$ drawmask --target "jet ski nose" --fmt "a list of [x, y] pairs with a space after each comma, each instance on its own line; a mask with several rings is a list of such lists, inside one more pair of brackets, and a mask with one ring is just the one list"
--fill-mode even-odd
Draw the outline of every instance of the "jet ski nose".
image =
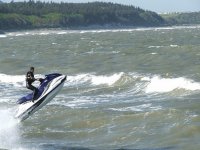
[[67, 75], [61, 75], [61, 78], [63, 82], [65, 81], [67, 77], [65, 76]]
[[65, 75], [61, 75], [59, 78], [59, 79], [61, 82], [65, 82], [65, 81], [67, 78], [67, 76]]

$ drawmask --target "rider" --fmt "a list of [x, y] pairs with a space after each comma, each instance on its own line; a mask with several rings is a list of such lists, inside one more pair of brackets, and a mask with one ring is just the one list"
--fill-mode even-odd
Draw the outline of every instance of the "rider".
[[26, 87], [31, 90], [32, 90], [34, 94], [33, 93], [33, 97], [32, 101], [34, 102], [34, 99], [38, 92], [38, 89], [31, 84], [35, 81], [36, 81], [36, 80], [41, 82], [42, 79], [38, 78], [40, 79], [36, 79], [34, 76], [34, 67], [30, 67], [30, 71], [27, 72], [26, 77]]

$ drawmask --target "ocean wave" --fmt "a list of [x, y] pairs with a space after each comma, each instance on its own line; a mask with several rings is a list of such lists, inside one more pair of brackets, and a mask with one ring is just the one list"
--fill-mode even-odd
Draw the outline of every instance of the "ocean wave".
[[0, 38], [6, 38], [7, 36], [8, 35], [0, 34]]
[[73, 76], [68, 76], [67, 81], [66, 85], [67, 84], [70, 85], [74, 85], [88, 83], [94, 85], [108, 85], [110, 86], [116, 83], [124, 74], [123, 72], [119, 73], [115, 73], [110, 75], [97, 75], [88, 73], [86, 74], [80, 74]]
[[175, 47], [179, 47], [179, 45], [175, 45], [171, 44], [170, 47], [175, 48]]
[[145, 81], [149, 82], [148, 83], [145, 89], [145, 92], [148, 93], [155, 93], [155, 92], [159, 93], [163, 93], [170, 92], [176, 89], [183, 89], [192, 91], [199, 90], [200, 90], [200, 83], [193, 81], [193, 80], [182, 77], [176, 78], [163, 78], [159, 76], [158, 76], [151, 77], [145, 77], [141, 80]]
[[136, 112], [151, 111], [153, 111], [161, 110], [163, 108], [160, 106], [152, 106], [152, 104], [148, 103], [150, 104], [145, 104], [134, 106], [125, 107], [119, 108], [109, 108], [109, 110], [123, 112], [131, 112], [129, 111]]
[[149, 50], [151, 48], [156, 48], [158, 49], [164, 47], [166, 46], [148, 46]]
[[165, 45], [158, 46], [154, 46], [152, 45], [153, 46], [148, 46], [149, 49], [154, 48], [158, 49], [161, 48], [167, 47], [176, 48], [181, 46], [178, 45], [172, 44], [170, 45], [166, 46], [168, 45], [164, 46]]
[[[170, 92], [177, 89], [182, 89], [192, 91], [200, 90], [200, 83], [187, 78], [181, 77], [176, 78], [170, 77], [171, 78], [163, 77], [159, 76], [161, 75], [154, 75], [152, 76], [148, 74], [128, 73], [123, 72], [120, 72], [111, 74], [103, 75], [97, 75], [94, 73], [87, 73], [71, 75], [67, 76], [67, 81], [66, 81], [64, 86], [65, 88], [70, 87], [84, 87], [85, 89], [98, 86], [103, 86], [112, 87], [110, 88], [116, 87], [119, 89], [125, 89], [129, 90], [125, 92], [132, 93], [140, 92], [151, 93], [163, 93]], [[25, 87], [25, 75], [12, 75], [0, 74], [0, 85], [4, 85], [2, 87], [6, 85], [10, 85], [16, 87]], [[44, 77], [41, 75], [36, 75], [36, 77]], [[37, 82], [33, 84], [37, 85]]]
[[[14, 75], [0, 74], [0, 86], [1, 84], [6, 85], [11, 85], [15, 87], [24, 87], [25, 85], [25, 75]], [[34, 76], [37, 78], [41, 78], [45, 76], [38, 74]], [[38, 84], [36, 83], [35, 83], [36, 85]]]
[[123, 32], [132, 32], [137, 31], [141, 32], [146, 31], [154, 31], [167, 30], [184, 29], [196, 29], [200, 28], [200, 26], [198, 25], [194, 26], [181, 26], [163, 27], [156, 27], [142, 28], [131, 28], [113, 29], [94, 29], [72, 30], [64, 30], [57, 28], [59, 29], [47, 29], [33, 30], [27, 31], [13, 32], [7, 33], [4, 35], [0, 35], [0, 39], [2, 37], [13, 36], [11, 37], [24, 36], [30, 36], [39, 35], [43, 36], [55, 34], [58, 35], [72, 34], [76, 34], [95, 33], [105, 33], [112, 32], [110, 33]]
[[12, 84], [13, 86], [20, 87], [24, 85], [25, 85], [25, 75], [12, 75], [0, 74], [0, 84], [3, 84], [1, 83], [6, 84]]
[[[65, 86], [84, 85], [90, 85], [94, 86], [103, 85], [111, 86], [115, 84], [124, 84], [128, 82], [131, 77], [135, 78], [133, 74], [130, 75], [123, 72], [118, 72], [120, 73], [115, 73], [108, 75], [97, 75], [94, 73], [87, 73], [71, 75], [67, 76], [67, 81], [65, 82]], [[25, 86], [25, 75], [14, 75], [0, 74], [0, 84], [8, 85], [12, 85], [18, 87]], [[45, 76], [38, 74], [34, 76], [37, 78]]]

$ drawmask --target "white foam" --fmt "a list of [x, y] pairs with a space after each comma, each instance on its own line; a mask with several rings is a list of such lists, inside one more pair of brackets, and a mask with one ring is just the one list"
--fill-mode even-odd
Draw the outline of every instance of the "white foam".
[[25, 82], [25, 75], [12, 75], [0, 74], [0, 83], [11, 84], [18, 87], [24, 86]]
[[136, 106], [125, 107], [119, 108], [110, 108], [110, 110], [124, 112], [128, 111], [131, 112], [129, 111], [137, 112], [141, 112], [149, 110], [154, 110], [154, 111], [162, 109], [162, 107], [160, 106], [152, 106], [152, 104], [148, 103], [150, 104], [144, 104]]
[[11, 115], [12, 110], [6, 109], [0, 109], [0, 123], [1, 121], [0, 128], [0, 150], [1, 148], [6, 149], [18, 149], [16, 148], [20, 147], [20, 139], [19, 124], [17, 120], [13, 118], [12, 113]]
[[164, 46], [163, 45], [157, 46], [155, 46], [151, 45], [153, 46], [148, 46], [149, 49], [153, 48], [160, 49], [158, 48], [170, 47], [175, 48], [180, 46], [178, 45], [170, 44], [172, 45], [166, 46], [168, 45]]
[[51, 33], [47, 32], [42, 32], [35, 34], [38, 35], [36, 34], [40, 35], [49, 35]]
[[6, 38], [7, 36], [3, 34], [0, 34], [0, 38]]
[[176, 45], [171, 44], [170, 47], [175, 48], [175, 47], [179, 47], [180, 46]]
[[182, 89], [194, 91], [196, 90], [200, 90], [200, 83], [192, 81], [192, 80], [185, 78], [181, 77], [177, 78], [162, 78], [158, 76], [154, 76], [153, 78], [148, 78], [146, 77], [141, 80], [145, 80], [149, 82], [145, 90], [146, 93], [152, 93], [156, 92], [160, 93], [174, 91], [172, 90], [178, 89]]
[[94, 85], [98, 85], [105, 84], [109, 85], [109, 86], [114, 84], [116, 82], [122, 77], [123, 73], [117, 73], [115, 74], [114, 74], [110, 76], [93, 76], [91, 80], [91, 81]]
[[96, 104], [96, 102], [89, 99], [82, 99], [78, 98], [80, 99], [76, 99], [67, 103], [63, 103], [64, 105], [71, 108], [75, 108], [80, 107], [80, 108], [87, 107], [89, 105]]
[[112, 32], [110, 33], [123, 32], [132, 32], [137, 31], [141, 32], [146, 31], [162, 31], [166, 30], [183, 29], [196, 29], [200, 28], [200, 26], [198, 25], [194, 26], [181, 26], [163, 27], [159, 27], [141, 28], [119, 29], [102, 29], [84, 30], [71, 30], [53, 29], [49, 29], [35, 30], [25, 31], [15, 32], [7, 33], [4, 35], [0, 35], [0, 38], [3, 38], [8, 36], [12, 36], [16, 37], [21, 36], [28, 36], [39, 35], [43, 36], [55, 34], [59, 35], [70, 34], [77, 34], [94, 33], [105, 33]]
[[67, 34], [67, 32], [66, 31], [62, 31], [57, 33], [59, 35]]
[[163, 47], [165, 46], [150, 46], [147, 48], [157, 48], [158, 49]]
[[25, 33], [19, 33], [14, 36], [18, 37], [16, 36], [23, 36], [27, 34]]
[[90, 74], [79, 74], [77, 75], [71, 76], [67, 76], [67, 82], [65, 84], [69, 85], [73, 85], [82, 84], [86, 82], [90, 79]]
[[[16, 87], [24, 87], [25, 85], [25, 75], [14, 75], [0, 74], [0, 84], [2, 84], [2, 83], [6, 85], [12, 85]], [[37, 78], [44, 78], [44, 76], [42, 75], [37, 74], [37, 75], [34, 76]], [[33, 83], [36, 84], [38, 83]]]
[[117, 73], [109, 75], [101, 75], [85, 74], [80, 74], [73, 76], [68, 76], [66, 84], [69, 85], [74, 85], [86, 83], [89, 83], [93, 85], [108, 85], [110, 86], [117, 82], [123, 75], [124, 74], [122, 71], [121, 73]]

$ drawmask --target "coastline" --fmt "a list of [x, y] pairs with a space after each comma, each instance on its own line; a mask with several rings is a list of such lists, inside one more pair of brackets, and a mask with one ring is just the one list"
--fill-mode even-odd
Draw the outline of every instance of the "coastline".
[[60, 26], [56, 27], [36, 27], [26, 28], [4, 29], [0, 29], [0, 34], [5, 34], [7, 32], [15, 32], [27, 30], [44, 30], [42, 29], [48, 30], [46, 29], [52, 30], [56, 29], [69, 30], [105, 30], [110, 29], [108, 30], [113, 29], [125, 29], [142, 28], [159, 27], [165, 27], [163, 26], [140, 26], [128, 25], [130, 26], [126, 25], [123, 25], [119, 24], [115, 25], [109, 24], [105, 24], [107, 25], [96, 25], [82, 26], [78, 26], [64, 27]]
[[93, 31], [100, 30], [98, 31], [105, 30], [125, 30], [150, 30], [154, 29], [158, 30], [159, 29], [163, 29], [184, 28], [200, 28], [200, 24], [185, 24], [183, 25], [174, 25], [156, 26], [122, 26], [124, 25], [118, 26], [114, 26], [108, 25], [104, 26], [98, 25], [85, 26], [75, 27], [65, 27], [45, 28], [27, 28], [21, 29], [23, 28], [17, 29], [8, 29], [4, 30], [0, 29], [0, 35], [5, 35], [7, 33], [23, 32], [32, 31]]

